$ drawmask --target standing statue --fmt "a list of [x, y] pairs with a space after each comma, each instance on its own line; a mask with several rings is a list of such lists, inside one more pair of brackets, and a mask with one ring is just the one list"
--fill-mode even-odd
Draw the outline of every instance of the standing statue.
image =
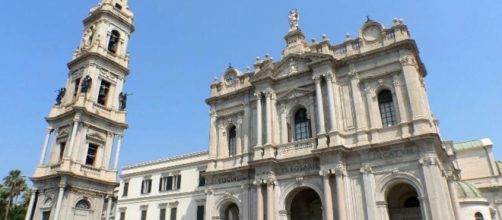
[[58, 90], [58, 94], [56, 100], [56, 105], [60, 105], [64, 96], [66, 92], [66, 89], [65, 88], [61, 88]]
[[87, 93], [88, 89], [90, 88], [92, 84], [92, 80], [90, 76], [86, 76], [82, 82], [81, 87], [81, 92], [83, 93]]
[[300, 18], [299, 15], [299, 11], [298, 9], [294, 9], [290, 11], [289, 12], [288, 16], [290, 25], [290, 29], [297, 29], [298, 27], [298, 23]]
[[125, 110], [127, 105], [127, 93], [121, 92], [119, 95], [119, 105], [120, 103], [119, 109], [121, 110]]

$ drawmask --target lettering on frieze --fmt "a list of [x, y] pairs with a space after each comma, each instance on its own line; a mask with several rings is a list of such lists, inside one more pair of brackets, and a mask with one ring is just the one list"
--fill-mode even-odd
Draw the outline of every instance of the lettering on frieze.
[[280, 174], [285, 174], [302, 172], [313, 171], [318, 171], [320, 168], [319, 162], [316, 160], [304, 160], [300, 161], [297, 161], [289, 163], [282, 165], [277, 168], [277, 173]]
[[373, 151], [370, 153], [370, 157], [372, 161], [381, 160], [386, 160], [404, 157], [408, 156], [415, 155], [417, 154], [417, 150], [412, 147], [408, 147], [410, 148], [387, 149], [383, 150], [377, 150]]

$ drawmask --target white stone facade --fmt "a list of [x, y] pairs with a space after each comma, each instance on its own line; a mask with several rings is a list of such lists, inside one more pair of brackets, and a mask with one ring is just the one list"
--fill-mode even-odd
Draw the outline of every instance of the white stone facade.
[[[162, 173], [174, 170], [185, 174], [182, 179], [197, 182], [201, 168], [207, 181], [203, 191], [200, 187], [185, 187], [183, 193], [119, 196], [117, 217], [122, 209], [125, 219], [141, 219], [141, 212], [147, 207], [147, 219], [157, 219], [160, 204], [171, 204], [180, 207], [175, 219], [245, 219], [254, 220], [319, 219], [327, 220], [342, 219], [358, 220], [363, 219], [476, 219], [500, 219], [500, 171], [495, 172], [493, 155], [485, 154], [479, 157], [458, 151], [451, 142], [443, 142], [439, 135], [436, 119], [432, 115], [423, 78], [427, 75], [415, 44], [402, 20], [394, 20], [391, 28], [384, 28], [382, 24], [369, 19], [363, 25], [357, 38], [333, 45], [327, 37], [308, 43], [298, 25], [299, 13], [295, 10], [290, 12], [290, 29], [285, 38], [287, 45], [278, 62], [267, 56], [263, 59], [257, 58], [254, 68], [243, 71], [230, 67], [211, 84], [211, 97], [206, 100], [211, 109], [209, 150], [202, 163], [191, 164], [191, 157], [136, 165], [124, 169], [123, 177], [129, 185], [130, 190], [141, 191], [141, 179], [147, 175], [152, 177], [154, 187]], [[204, 217], [194, 218], [195, 207], [204, 205]], [[485, 167], [471, 168], [469, 164], [483, 163], [489, 161]], [[476, 183], [474, 173], [483, 174], [481, 182]], [[461, 182], [461, 177], [473, 183]], [[464, 165], [466, 172], [459, 173]]]

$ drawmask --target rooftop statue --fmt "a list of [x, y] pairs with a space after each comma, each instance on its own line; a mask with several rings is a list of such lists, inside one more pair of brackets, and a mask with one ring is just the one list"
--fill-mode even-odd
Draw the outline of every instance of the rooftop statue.
[[298, 9], [294, 9], [290, 11], [289, 12], [288, 16], [290, 25], [290, 30], [299, 28], [298, 27], [298, 23], [300, 18], [299, 15], [299, 11]]

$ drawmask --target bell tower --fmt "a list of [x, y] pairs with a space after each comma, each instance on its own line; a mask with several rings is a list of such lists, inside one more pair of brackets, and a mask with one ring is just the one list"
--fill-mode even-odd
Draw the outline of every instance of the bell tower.
[[126, 119], [126, 109], [127, 95], [123, 90], [125, 80], [129, 73], [128, 65], [129, 57], [127, 49], [131, 34], [134, 30], [133, 21], [133, 14], [128, 7], [127, 0], [102, 0], [98, 6], [91, 9], [87, 18], [83, 20], [84, 28], [82, 39], [71, 60], [67, 65], [69, 69], [67, 83], [60, 89], [55, 103], [46, 119], [48, 127], [39, 163], [32, 179], [34, 187], [26, 219], [60, 220], [71, 219], [108, 219], [114, 214], [111, 210], [114, 190], [117, 186], [117, 168], [123, 133], [128, 126]]

